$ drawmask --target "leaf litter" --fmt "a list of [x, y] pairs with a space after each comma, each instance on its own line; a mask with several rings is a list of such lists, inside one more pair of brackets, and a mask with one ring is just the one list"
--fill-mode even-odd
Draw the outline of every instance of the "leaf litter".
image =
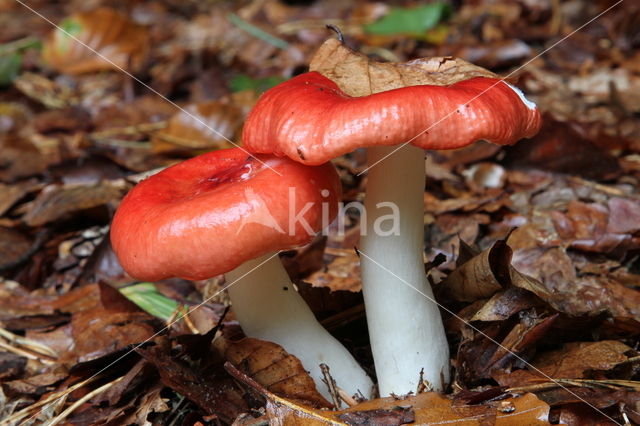
[[[156, 318], [122, 296], [133, 282], [119, 266], [107, 241], [108, 223], [118, 203], [140, 173], [161, 168], [201, 152], [227, 146], [222, 140], [16, 3], [0, 1], [0, 59], [11, 66], [0, 67], [0, 365], [0, 423], [135, 424], [415, 424], [611, 424], [587, 402], [620, 423], [640, 423], [639, 349], [640, 345], [640, 198], [638, 194], [640, 131], [640, 54], [637, 31], [640, 8], [627, 1], [523, 68], [518, 67], [603, 10], [612, 2], [517, 1], [414, 4], [273, 2], [178, 4], [163, 1], [118, 7], [119, 2], [57, 5], [38, 1], [31, 6], [229, 138], [239, 141], [242, 121], [261, 91], [310, 67], [334, 79], [347, 93], [360, 95], [418, 82], [451, 83], [452, 76], [517, 72], [511, 77], [545, 112], [544, 128], [535, 138], [505, 149], [481, 143], [452, 152], [428, 152], [425, 203], [426, 270], [439, 302], [457, 316], [443, 311], [456, 379], [445, 396], [429, 392], [359, 402], [350, 395], [337, 396], [344, 409], [321, 397], [300, 362], [273, 343], [244, 338], [223, 294], [211, 298], [223, 284], [220, 278], [198, 283], [172, 279], [154, 284], [154, 297], [173, 302]], [[326, 239], [286, 254], [283, 259], [301, 292], [316, 314], [369, 371], [373, 372], [360, 289], [357, 247], [358, 214], [347, 213], [345, 235], [331, 229]], [[363, 199], [365, 158], [357, 152], [336, 160], [345, 190], [344, 203]], [[345, 35], [346, 46], [331, 38], [326, 44], [326, 24], [338, 25]], [[396, 21], [403, 16], [423, 17], [414, 27], [399, 27]], [[465, 60], [491, 69], [482, 72]]]

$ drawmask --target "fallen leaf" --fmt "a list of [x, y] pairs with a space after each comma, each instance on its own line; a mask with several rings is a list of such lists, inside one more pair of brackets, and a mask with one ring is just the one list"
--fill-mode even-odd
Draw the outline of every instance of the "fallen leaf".
[[[409, 423], [427, 425], [431, 424], [452, 423], [464, 426], [491, 424], [498, 426], [516, 425], [548, 425], [549, 406], [532, 394], [509, 398], [486, 406], [454, 406], [450, 399], [436, 393], [428, 392], [402, 399], [384, 398], [368, 401], [341, 411], [327, 411], [315, 410], [302, 406], [298, 406], [286, 400], [268, 398], [267, 411], [270, 420], [276, 424], [285, 425], [349, 425], [366, 424], [397, 425]], [[511, 407], [507, 410], [502, 409], [506, 403]]]
[[13, 205], [31, 191], [39, 186], [35, 180], [30, 180], [8, 185], [0, 182], [0, 217], [6, 213]]
[[248, 376], [270, 391], [297, 403], [318, 407], [327, 408], [332, 406], [317, 390], [314, 382], [297, 358], [289, 354], [280, 346], [274, 343], [252, 338], [245, 338], [237, 342], [227, 341], [222, 344], [221, 350], [228, 361], [235, 365]]
[[37, 226], [60, 219], [68, 214], [115, 202], [121, 198], [125, 188], [124, 182], [116, 181], [104, 181], [95, 185], [68, 186], [52, 185], [45, 187], [35, 200], [23, 218], [26, 224], [30, 226]]
[[30, 250], [32, 245], [32, 239], [17, 230], [0, 226], [0, 271], [14, 267], [19, 262], [26, 259], [26, 257]]
[[154, 133], [152, 140], [154, 152], [164, 152], [178, 149], [205, 150], [229, 148], [233, 146], [229, 141], [236, 139], [244, 118], [241, 109], [231, 104], [217, 101], [209, 101], [184, 107], [184, 111], [179, 111], [169, 120], [166, 128]]
[[[47, 39], [43, 47], [43, 59], [61, 73], [78, 74], [107, 70], [120, 69], [136, 70], [141, 67], [148, 45], [148, 37], [147, 30], [113, 9], [103, 7], [87, 12], [80, 12], [67, 17], [59, 24], [60, 28], [53, 31]], [[99, 55], [93, 52], [97, 51]]]
[[552, 378], [584, 378], [590, 370], [609, 370], [619, 363], [628, 360], [626, 353], [633, 353], [633, 349], [619, 341], [612, 341], [606, 340], [597, 342], [574, 342], [565, 344], [563, 348], [553, 351], [546, 352], [538, 356], [533, 363], [534, 366]]
[[429, 84], [438, 85], [449, 85], [460, 81], [479, 76], [497, 78], [496, 75], [487, 70], [460, 59], [456, 59], [448, 57], [437, 57], [418, 59], [405, 63], [385, 63], [371, 61], [367, 56], [352, 50], [336, 39], [328, 39], [318, 50], [312, 59], [309, 67], [310, 71], [317, 71], [337, 84], [341, 90], [350, 96], [357, 97], [408, 86]]
[[[208, 345], [202, 348], [202, 352], [209, 358], [208, 362], [203, 361], [200, 365], [188, 362], [188, 359], [178, 358], [171, 354], [171, 348], [169, 342], [162, 337], [154, 340], [155, 345], [145, 348], [138, 348], [137, 352], [145, 359], [156, 367], [164, 385], [183, 395], [197, 405], [206, 413], [216, 415], [222, 420], [229, 423], [248, 408], [240, 393], [226, 375], [215, 366], [211, 366], [211, 362], [216, 360]], [[195, 336], [201, 339], [206, 336]], [[211, 335], [208, 340], [210, 341], [213, 336]]]

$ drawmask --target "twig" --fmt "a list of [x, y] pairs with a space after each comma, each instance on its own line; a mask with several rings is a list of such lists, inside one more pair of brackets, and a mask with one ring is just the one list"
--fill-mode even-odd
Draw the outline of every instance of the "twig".
[[616, 390], [622, 388], [640, 391], [640, 382], [636, 381], [620, 380], [603, 380], [581, 379], [554, 379], [554, 382], [543, 382], [538, 384], [509, 388], [505, 391], [517, 393], [522, 392], [531, 392], [540, 391], [562, 387], [567, 386], [589, 388], [597, 387]]
[[286, 41], [270, 34], [244, 20], [237, 15], [233, 13], [229, 13], [227, 17], [231, 23], [253, 36], [283, 50], [289, 48], [289, 43]]
[[323, 376], [323, 381], [327, 387], [335, 408], [340, 409], [342, 404], [341, 403], [341, 398], [338, 391], [337, 385], [330, 373], [330, 370], [327, 364], [321, 362], [320, 366]]
[[24, 337], [16, 335], [3, 328], [0, 328], [0, 336], [4, 337], [9, 342], [28, 347], [31, 351], [48, 356], [53, 358], [57, 358], [58, 354], [52, 349], [48, 346], [34, 340]]
[[340, 397], [345, 403], [351, 407], [356, 405], [360, 402], [357, 401], [343, 389], [339, 387], [337, 387], [338, 393]]
[[8, 425], [21, 419], [28, 415], [32, 411], [55, 400], [63, 397], [69, 394], [79, 388], [97, 379], [97, 377], [90, 377], [90, 378], [75, 384], [63, 391], [55, 393], [50, 395], [46, 398], [31, 405], [26, 407], [3, 420], [0, 425]]
[[45, 426], [54, 426], [61, 422], [67, 417], [76, 409], [84, 403], [95, 396], [107, 390], [117, 383], [123, 380], [125, 376], [122, 376], [88, 393], [81, 398], [76, 401], [70, 406], [57, 416], [45, 424]]
[[39, 361], [45, 364], [54, 364], [55, 360], [47, 355], [42, 354], [23, 349], [13, 346], [0, 338], [0, 348], [4, 349], [8, 351], [16, 354], [30, 359]]

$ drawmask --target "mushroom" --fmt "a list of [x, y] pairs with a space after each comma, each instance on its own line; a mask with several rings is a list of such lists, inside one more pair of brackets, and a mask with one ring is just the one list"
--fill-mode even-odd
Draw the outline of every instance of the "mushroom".
[[[449, 149], [462, 147], [482, 138], [500, 144], [511, 144], [523, 137], [530, 137], [539, 130], [541, 119], [535, 104], [527, 100], [518, 89], [499, 79], [476, 77], [445, 86], [427, 85], [410, 86], [359, 97], [348, 96], [334, 82], [315, 71], [298, 76], [267, 91], [252, 110], [243, 128], [243, 147], [252, 152], [285, 156], [307, 165], [321, 164], [357, 148], [368, 147], [368, 180], [365, 199], [366, 229], [361, 242], [361, 260], [364, 296], [372, 350], [381, 395], [402, 394], [416, 390], [421, 372], [434, 389], [442, 390], [449, 379], [449, 363], [448, 346], [440, 314], [424, 272], [423, 211], [423, 194], [425, 182], [424, 149]], [[399, 213], [396, 230], [383, 227], [391, 212], [389, 206], [395, 206]]]
[[[207, 153], [172, 166], [141, 182], [129, 192], [118, 207], [111, 226], [111, 243], [123, 267], [131, 276], [141, 280], [154, 281], [171, 277], [199, 280], [225, 273], [234, 312], [246, 335], [278, 343], [300, 360], [317, 384], [323, 383], [320, 363], [327, 364], [339, 386], [351, 394], [357, 393], [370, 394], [372, 382], [348, 351], [318, 323], [313, 314], [291, 282], [275, 252], [308, 243], [326, 222], [336, 217], [341, 190], [339, 177], [331, 163], [314, 166], [306, 166], [287, 159], [268, 155], [251, 157], [243, 149], [235, 148]], [[318, 386], [323, 396], [329, 394]]]

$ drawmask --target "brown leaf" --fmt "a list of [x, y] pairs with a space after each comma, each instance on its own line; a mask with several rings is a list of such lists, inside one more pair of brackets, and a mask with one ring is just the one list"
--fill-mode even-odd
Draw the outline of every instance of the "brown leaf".
[[126, 312], [116, 312], [105, 309], [94, 309], [74, 314], [71, 321], [72, 333], [75, 343], [72, 354], [80, 362], [84, 362], [98, 358], [123, 349], [130, 345], [141, 343], [152, 337], [155, 332], [154, 327], [147, 323], [153, 319], [149, 315], [143, 312], [132, 313]]
[[[155, 345], [147, 348], [138, 348], [137, 350], [145, 359], [156, 367], [163, 384], [183, 395], [201, 408], [204, 412], [218, 416], [224, 421], [229, 423], [238, 415], [248, 409], [245, 403], [228, 376], [223, 375], [224, 372], [200, 367], [196, 364], [186, 362], [182, 357], [177, 357], [171, 354], [171, 348], [168, 341], [163, 338], [158, 338]], [[207, 347], [202, 348], [208, 358], [213, 356]]]
[[[113, 9], [103, 7], [87, 12], [79, 12], [68, 17], [62, 22], [62, 26], [67, 28], [67, 31], [84, 44], [79, 43], [58, 29], [52, 32], [45, 42], [43, 49], [43, 59], [60, 73], [77, 74], [122, 68], [132, 70], [136, 70], [141, 67], [148, 45], [148, 37], [147, 30]], [[100, 56], [95, 54], [92, 50], [107, 58], [108, 62]], [[83, 45], [87, 45], [91, 50]]]
[[125, 188], [123, 182], [116, 181], [112, 182], [108, 181], [104, 181], [96, 185], [82, 186], [69, 186], [49, 185], [40, 193], [33, 203], [23, 219], [28, 226], [39, 226], [57, 220], [68, 214], [114, 202], [120, 199]]
[[236, 342], [225, 341], [222, 350], [225, 358], [258, 383], [270, 391], [298, 403], [319, 407], [327, 408], [332, 406], [317, 390], [314, 382], [297, 358], [289, 354], [280, 346], [274, 343], [251, 338], [246, 338]]
[[533, 364], [536, 367], [552, 378], [584, 378], [589, 370], [609, 370], [619, 363], [627, 360], [629, 358], [624, 354], [633, 349], [619, 341], [607, 340], [609, 341], [591, 342], [573, 342], [565, 344], [561, 349], [544, 353], [538, 356]]
[[4, 215], [14, 204], [28, 193], [38, 186], [37, 182], [34, 180], [30, 180], [10, 185], [0, 183], [0, 216]]
[[0, 226], [0, 271], [7, 267], [11, 267], [24, 258], [31, 248], [32, 240], [22, 233], [17, 230]]
[[529, 292], [519, 288], [515, 287], [494, 294], [473, 316], [470, 321], [498, 321], [505, 320], [514, 314], [523, 310], [528, 309], [541, 304], [542, 303]]
[[[154, 152], [164, 152], [178, 149], [205, 150], [229, 148], [233, 146], [227, 139], [235, 140], [242, 124], [244, 117], [242, 110], [234, 105], [217, 101], [209, 101], [191, 105], [184, 107], [185, 111], [179, 111], [170, 119], [166, 128], [154, 133], [152, 140]], [[212, 129], [218, 132], [216, 134]]]
[[484, 251], [459, 267], [447, 277], [441, 286], [445, 289], [457, 300], [469, 302], [488, 297], [495, 293], [508, 283], [508, 270], [509, 264], [504, 262], [510, 260], [509, 248], [504, 241], [498, 241], [491, 248]]
[[353, 249], [330, 249], [333, 258], [327, 266], [322, 270], [316, 272], [307, 279], [314, 287], [324, 287], [328, 288], [332, 291], [345, 290], [343, 291], [358, 292], [361, 290], [360, 265], [359, 259], [356, 253]]
[[486, 424], [493, 424], [501, 426], [516, 425], [548, 425], [549, 406], [531, 393], [480, 406], [453, 405], [451, 400], [437, 393], [429, 392], [401, 399], [383, 398], [367, 401], [341, 411], [330, 411], [316, 410], [294, 404], [286, 400], [269, 398], [267, 404], [267, 413], [272, 423], [282, 425], [323, 425], [392, 424], [397, 425], [407, 423], [407, 410], [412, 410], [415, 424], [430, 424], [453, 423], [464, 426], [472, 426]]
[[384, 63], [372, 61], [365, 55], [352, 50], [336, 39], [328, 39], [318, 50], [310, 62], [310, 71], [316, 71], [335, 82], [343, 92], [351, 96], [357, 97], [408, 86], [429, 84], [434, 85], [449, 85], [460, 81], [479, 76], [497, 78], [495, 74], [487, 70], [460, 59], [448, 57], [437, 57], [417, 59], [406, 63]]

